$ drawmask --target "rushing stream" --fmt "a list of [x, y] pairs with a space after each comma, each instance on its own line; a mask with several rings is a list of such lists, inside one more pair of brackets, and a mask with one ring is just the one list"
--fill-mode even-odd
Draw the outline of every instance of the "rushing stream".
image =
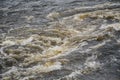
[[0, 80], [120, 80], [120, 0], [0, 0]]

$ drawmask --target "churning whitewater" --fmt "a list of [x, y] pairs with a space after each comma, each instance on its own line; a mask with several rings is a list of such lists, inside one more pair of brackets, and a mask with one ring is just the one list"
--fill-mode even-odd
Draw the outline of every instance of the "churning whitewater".
[[25, 0], [17, 0], [19, 1], [11, 0], [4, 0], [1, 9], [1, 13], [3, 12], [0, 23], [0, 80], [120, 80], [120, 2], [110, 2], [106, 0], [91, 0], [93, 1], [85, 0], [86, 1], [78, 0], [37, 0], [33, 1]]

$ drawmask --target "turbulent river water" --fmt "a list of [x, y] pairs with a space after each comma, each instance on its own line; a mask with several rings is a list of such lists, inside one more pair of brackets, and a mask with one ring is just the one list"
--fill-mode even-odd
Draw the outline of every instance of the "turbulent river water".
[[0, 80], [120, 80], [120, 1], [118, 0], [60, 0], [0, 0]]

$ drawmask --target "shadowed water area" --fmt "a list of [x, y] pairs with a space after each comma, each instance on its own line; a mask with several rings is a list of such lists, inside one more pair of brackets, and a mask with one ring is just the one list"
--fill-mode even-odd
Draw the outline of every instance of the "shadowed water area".
[[120, 0], [0, 0], [0, 80], [120, 80]]

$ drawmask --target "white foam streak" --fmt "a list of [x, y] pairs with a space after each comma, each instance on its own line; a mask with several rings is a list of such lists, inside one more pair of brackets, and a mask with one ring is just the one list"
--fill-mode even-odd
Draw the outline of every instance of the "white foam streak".
[[54, 64], [49, 66], [39, 65], [33, 67], [28, 69], [28, 72], [33, 73], [35, 73], [48, 72], [55, 70], [58, 70], [62, 68], [60, 67], [62, 67], [60, 62], [55, 62]]

